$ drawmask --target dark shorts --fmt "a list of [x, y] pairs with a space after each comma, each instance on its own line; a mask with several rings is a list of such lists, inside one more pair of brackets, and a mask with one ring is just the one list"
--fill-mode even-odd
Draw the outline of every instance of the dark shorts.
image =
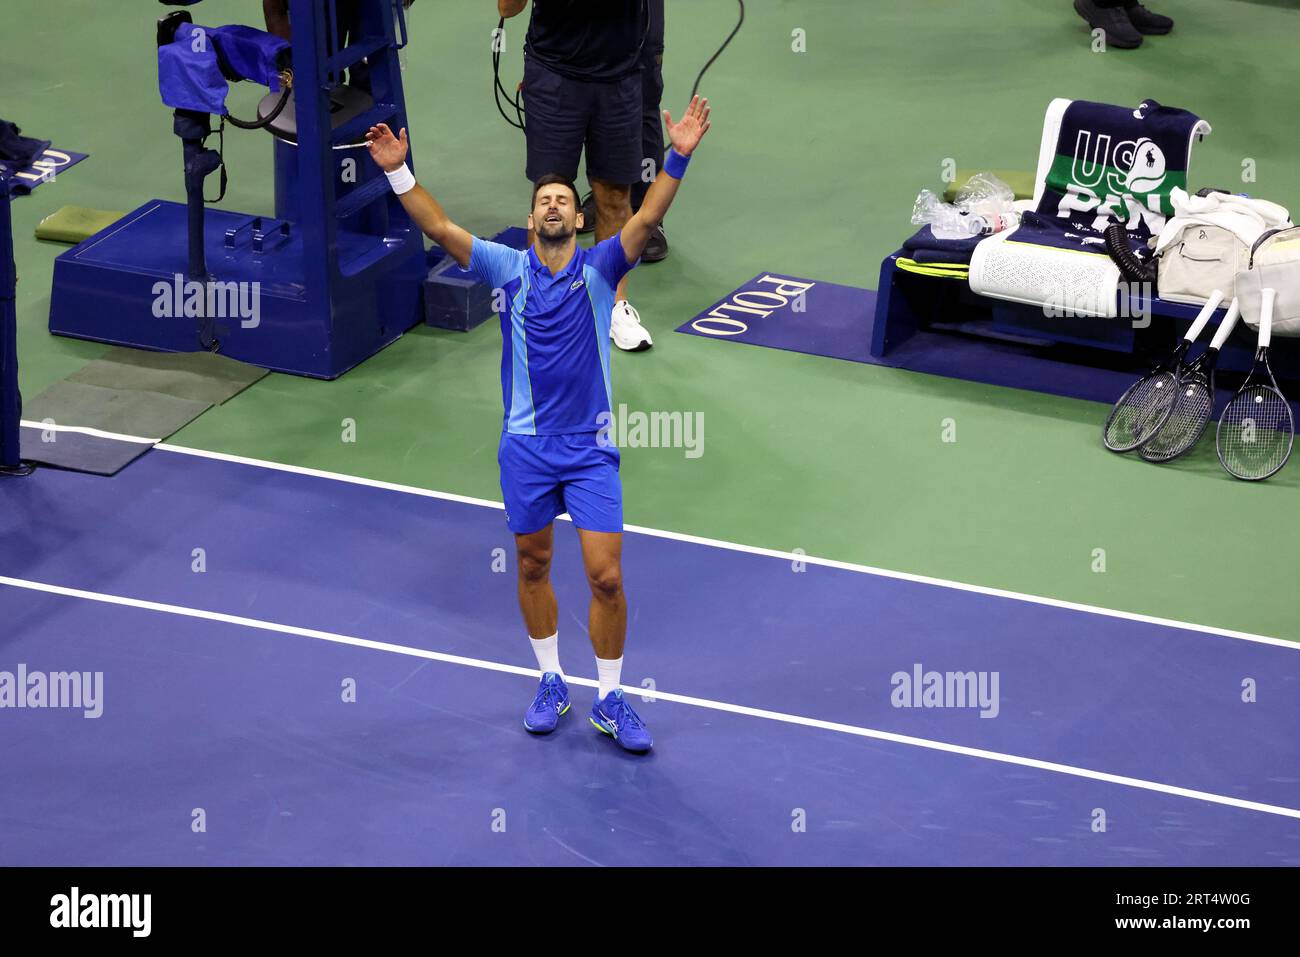
[[523, 90], [527, 147], [526, 175], [531, 183], [547, 173], [559, 173], [575, 180], [585, 146], [588, 178], [627, 186], [641, 179], [642, 105], [641, 74], [637, 71], [620, 80], [607, 82], [574, 80], [557, 73], [533, 57], [526, 57]]
[[577, 528], [598, 532], [623, 532], [622, 491], [619, 475], [620, 453], [616, 446], [603, 444], [598, 433], [588, 433], [540, 436], [507, 433], [502, 434], [498, 457], [508, 527], [514, 534], [532, 534], [550, 525], [558, 515], [567, 512]]

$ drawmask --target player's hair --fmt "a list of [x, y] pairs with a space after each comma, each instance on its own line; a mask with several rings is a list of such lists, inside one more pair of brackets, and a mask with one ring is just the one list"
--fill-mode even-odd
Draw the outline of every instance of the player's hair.
[[546, 173], [535, 182], [532, 197], [532, 203], [535, 207], [537, 193], [544, 186], [559, 184], [566, 186], [574, 194], [575, 207], [580, 209], [582, 201], [575, 184], [570, 178], [558, 173]]

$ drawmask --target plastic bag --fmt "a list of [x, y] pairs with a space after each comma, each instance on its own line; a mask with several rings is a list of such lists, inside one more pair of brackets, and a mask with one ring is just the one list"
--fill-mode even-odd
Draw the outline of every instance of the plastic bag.
[[957, 240], [995, 233], [1017, 226], [1021, 216], [1014, 208], [1014, 191], [1008, 185], [989, 173], [978, 173], [958, 190], [953, 204], [944, 203], [933, 191], [926, 189], [921, 191], [914, 205], [912, 223], [918, 225], [929, 224], [936, 239], [945, 240]]
[[998, 212], [1012, 209], [1015, 199], [1014, 191], [1010, 186], [990, 173], [983, 172], [974, 175], [963, 186], [958, 189], [954, 197], [954, 204], [977, 212], [987, 210]]

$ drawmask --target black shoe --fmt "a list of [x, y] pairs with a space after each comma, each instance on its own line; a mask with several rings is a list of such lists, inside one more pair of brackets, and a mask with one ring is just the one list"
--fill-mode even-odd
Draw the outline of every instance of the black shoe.
[[659, 224], [654, 230], [650, 236], [643, 251], [641, 259], [643, 263], [658, 263], [667, 257], [669, 250], [668, 242], [662, 224]]
[[1131, 23], [1142, 35], [1164, 35], [1170, 33], [1174, 26], [1174, 21], [1168, 17], [1154, 13], [1140, 4], [1125, 8]]
[[581, 209], [584, 219], [584, 225], [576, 230], [578, 234], [585, 234], [594, 231], [596, 224], [596, 219], [597, 211], [593, 193], [588, 193], [586, 197], [582, 200]]
[[1123, 49], [1135, 49], [1143, 43], [1142, 35], [1137, 31], [1123, 7], [1099, 7], [1094, 0], [1074, 0], [1074, 8], [1088, 23], [1094, 29], [1104, 30], [1107, 45]]

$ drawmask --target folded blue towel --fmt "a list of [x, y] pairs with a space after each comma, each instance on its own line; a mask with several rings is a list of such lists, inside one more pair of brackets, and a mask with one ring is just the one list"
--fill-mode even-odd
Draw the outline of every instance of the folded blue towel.
[[963, 264], [968, 265], [970, 261], [970, 254], [968, 253], [920, 248], [913, 251], [911, 257], [914, 262], [925, 265], [944, 265]]
[[[937, 239], [930, 226], [926, 225], [903, 243], [903, 249], [910, 253], [917, 253], [922, 250], [944, 253], [942, 261], [953, 262], [969, 262], [974, 249], [984, 237], [978, 236], [954, 240]], [[921, 261], [917, 256], [913, 255], [914, 260]]]

